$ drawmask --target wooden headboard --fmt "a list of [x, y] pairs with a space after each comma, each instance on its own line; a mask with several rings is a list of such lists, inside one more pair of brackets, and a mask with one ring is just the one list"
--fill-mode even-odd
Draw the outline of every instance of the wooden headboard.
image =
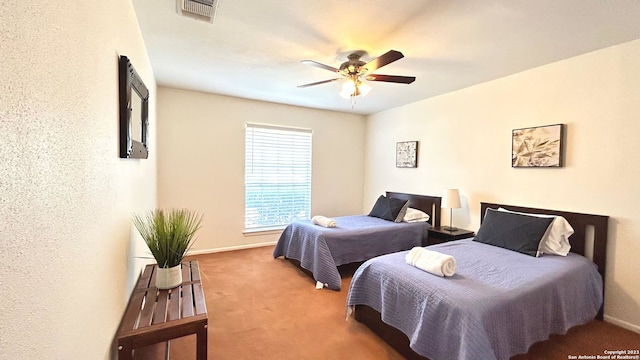
[[440, 226], [441, 214], [441, 197], [437, 197], [424, 195], [417, 195], [404, 193], [392, 192], [386, 191], [386, 197], [395, 198], [403, 200], [409, 200], [409, 207], [417, 209], [429, 214], [430, 218], [429, 223], [434, 227]]

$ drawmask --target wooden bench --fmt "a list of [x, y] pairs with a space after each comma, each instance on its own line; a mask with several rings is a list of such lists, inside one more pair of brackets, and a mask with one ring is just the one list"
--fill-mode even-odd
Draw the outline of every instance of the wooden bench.
[[184, 336], [193, 334], [197, 335], [196, 346], [197, 360], [207, 360], [207, 336], [208, 318], [205, 300], [200, 277], [199, 266], [197, 260], [182, 262], [182, 284], [175, 288], [166, 290], [160, 290], [155, 287], [155, 279], [158, 265], [147, 265], [142, 273], [130, 298], [117, 333], [118, 360], [131, 360], [135, 349]]

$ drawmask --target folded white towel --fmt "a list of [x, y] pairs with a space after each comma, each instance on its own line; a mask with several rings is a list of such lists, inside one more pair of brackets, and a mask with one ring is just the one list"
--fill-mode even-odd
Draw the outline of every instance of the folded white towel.
[[420, 247], [414, 247], [407, 254], [405, 258], [407, 264], [414, 266], [432, 274], [442, 277], [453, 276], [456, 271], [456, 262], [453, 256], [444, 254], [439, 252]]
[[336, 226], [336, 222], [334, 219], [322, 216], [315, 216], [311, 219], [314, 224], [329, 228], [337, 227]]

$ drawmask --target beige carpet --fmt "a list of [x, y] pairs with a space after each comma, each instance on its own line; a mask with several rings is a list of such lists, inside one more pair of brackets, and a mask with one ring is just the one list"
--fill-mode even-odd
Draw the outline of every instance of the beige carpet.
[[[315, 290], [315, 281], [288, 260], [272, 258], [273, 246], [244, 250], [195, 256], [199, 260], [209, 316], [208, 359], [390, 359], [402, 359], [402, 357], [363, 325], [352, 319], [346, 320], [345, 304], [348, 287], [354, 267], [346, 267], [341, 269], [344, 274], [341, 291]], [[528, 354], [517, 356], [518, 360], [533, 359], [567, 359], [569, 355], [604, 355], [603, 350], [640, 349], [640, 335], [600, 321], [594, 321], [589, 324], [572, 329], [567, 335], [553, 336], [547, 341], [534, 344]], [[170, 342], [170, 358], [174, 360], [195, 359], [195, 336], [189, 336]], [[154, 346], [136, 352], [135, 359], [161, 359], [164, 349], [160, 346]]]

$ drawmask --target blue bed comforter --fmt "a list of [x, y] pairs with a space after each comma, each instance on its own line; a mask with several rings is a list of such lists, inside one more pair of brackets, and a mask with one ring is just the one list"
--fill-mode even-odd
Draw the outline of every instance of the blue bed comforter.
[[273, 252], [274, 259], [281, 256], [298, 260], [302, 267], [312, 272], [315, 280], [327, 285], [330, 289], [339, 290], [341, 286], [341, 278], [337, 266], [345, 264], [367, 260], [377, 256], [410, 249], [415, 246], [421, 246], [423, 237], [430, 226], [427, 222], [409, 223], [398, 223], [364, 215], [354, 215], [335, 218], [337, 227], [333, 228], [327, 228], [314, 224], [310, 221], [299, 221], [288, 225], [281, 235]]
[[567, 256], [544, 255], [537, 258], [467, 239], [430, 246], [429, 249], [454, 256], [457, 263], [457, 272], [453, 277], [443, 278], [425, 272], [405, 263], [405, 252], [382, 256], [365, 262], [354, 274], [347, 299], [347, 306], [362, 304], [370, 306], [381, 313], [383, 321], [402, 331], [410, 339], [410, 347], [416, 352], [433, 360], [446, 359], [508, 359], [515, 354], [526, 353], [533, 343], [547, 339], [550, 334], [564, 334], [570, 327], [588, 322], [595, 317], [603, 301], [602, 280], [594, 264], [585, 257], [572, 253]]

